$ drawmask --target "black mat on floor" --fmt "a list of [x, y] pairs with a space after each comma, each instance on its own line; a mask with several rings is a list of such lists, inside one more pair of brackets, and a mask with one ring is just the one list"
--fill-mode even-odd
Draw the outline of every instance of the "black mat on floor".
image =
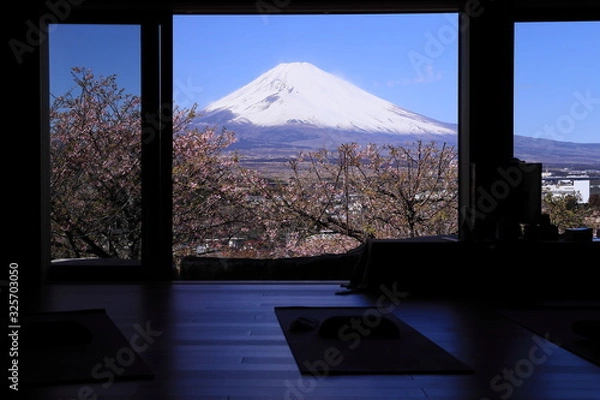
[[[33, 387], [64, 384], [97, 383], [103, 384], [114, 381], [138, 379], [154, 379], [154, 373], [140, 355], [143, 342], [141, 335], [135, 344], [137, 352], [103, 309], [82, 310], [34, 314], [25, 316], [21, 320], [19, 335], [19, 351], [20, 381], [23, 386]], [[111, 359], [114, 363], [114, 369], [106, 362]]]
[[473, 373], [472, 369], [410, 326], [392, 314], [387, 313], [383, 315], [373, 308], [351, 307], [275, 307], [275, 313], [301, 373], [317, 376], [348, 374], [454, 374]]
[[600, 367], [600, 339], [597, 332], [597, 322], [591, 323], [593, 321], [600, 321], [600, 307], [585, 307], [579, 308], [571, 306], [565, 307], [550, 307], [546, 306], [523, 309], [504, 309], [498, 310], [500, 314], [527, 329], [540, 336], [544, 337], [574, 354]]

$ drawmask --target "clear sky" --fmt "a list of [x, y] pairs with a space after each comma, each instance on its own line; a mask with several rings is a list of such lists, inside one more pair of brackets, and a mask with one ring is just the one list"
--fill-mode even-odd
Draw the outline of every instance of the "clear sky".
[[[237, 89], [282, 62], [302, 61], [309, 62], [403, 108], [446, 122], [457, 122], [458, 72], [458, 16], [454, 14], [407, 14], [403, 15], [326, 15], [304, 16], [277, 15], [237, 16], [174, 16], [174, 100], [184, 107], [196, 102], [201, 108]], [[518, 24], [515, 28], [515, 134], [576, 142], [600, 142], [600, 22], [586, 23]], [[100, 75], [116, 73], [120, 84], [132, 93], [139, 94], [139, 28], [135, 26], [106, 26], [58, 25], [50, 32], [51, 91], [57, 95], [71, 86], [68, 69], [73, 66], [87, 66]]]
[[61, 24], [50, 26], [49, 35], [49, 49], [50, 91], [52, 95], [61, 95], [74, 86], [71, 70], [72, 67], [85, 67], [90, 69], [97, 75], [106, 76], [116, 74], [118, 84], [126, 89], [128, 93], [140, 95], [140, 60], [141, 56], [140, 47], [140, 26], [120, 25], [87, 25]]
[[560, 23], [518, 23], [515, 27], [515, 134], [572, 142], [600, 143], [600, 21], [594, 22]]

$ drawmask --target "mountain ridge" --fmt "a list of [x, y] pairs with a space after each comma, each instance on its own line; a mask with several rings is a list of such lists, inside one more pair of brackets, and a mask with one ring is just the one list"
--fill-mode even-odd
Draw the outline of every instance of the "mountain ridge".
[[[419, 141], [433, 141], [458, 146], [458, 125], [439, 121], [397, 106], [309, 63], [303, 62], [279, 64], [245, 85], [207, 106], [196, 120], [199, 125], [224, 127], [235, 132], [238, 140], [231, 148], [242, 151], [248, 157], [277, 157], [294, 155], [299, 152], [324, 149], [335, 150], [341, 143], [407, 145]], [[563, 142], [515, 135], [515, 157], [526, 161], [567, 165], [571, 164], [600, 165], [600, 143], [583, 144]]]

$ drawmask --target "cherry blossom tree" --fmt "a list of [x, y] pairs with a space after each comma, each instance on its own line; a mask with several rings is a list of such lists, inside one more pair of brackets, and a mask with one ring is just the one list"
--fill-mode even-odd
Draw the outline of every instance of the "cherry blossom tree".
[[235, 140], [234, 133], [225, 129], [217, 130], [212, 127], [199, 128], [193, 124], [196, 114], [196, 106], [188, 110], [176, 109], [174, 120], [173, 163], [173, 215], [174, 253], [176, 257], [195, 254], [200, 246], [201, 252], [212, 253], [223, 250], [236, 238], [249, 233], [251, 222], [255, 219], [256, 209], [252, 205], [250, 193], [239, 172], [239, 160], [236, 152], [224, 152]]
[[50, 180], [52, 247], [53, 257], [86, 257], [92, 255], [101, 257], [139, 258], [141, 251], [141, 188], [140, 171], [141, 145], [140, 98], [125, 93], [117, 84], [115, 76], [96, 78], [89, 69], [73, 68], [72, 73], [75, 84], [74, 88], [53, 100], [50, 112], [50, 139], [51, 171]]
[[[74, 88], [53, 100], [50, 113], [51, 199], [52, 258], [105, 257], [137, 259], [141, 256], [141, 128], [140, 97], [127, 94], [118, 86], [115, 75], [96, 77], [88, 68], [72, 68]], [[173, 118], [174, 134], [173, 182], [174, 198], [174, 233], [176, 254], [183, 246], [195, 244], [199, 239], [232, 235], [247, 215], [243, 205], [243, 188], [233, 176], [236, 157], [220, 154], [235, 140], [232, 132], [220, 131], [207, 127], [199, 129], [191, 124], [196, 115], [196, 108], [186, 109], [174, 108]]]
[[367, 171], [364, 175], [367, 180], [365, 184], [367, 191], [363, 197], [370, 201], [370, 218], [377, 230], [379, 236], [390, 237], [414, 237], [457, 233], [458, 205], [457, 151], [455, 147], [433, 142], [426, 143], [419, 141], [405, 146], [397, 146], [389, 145], [382, 148], [371, 146], [362, 153], [362, 157], [367, 159]]
[[278, 223], [272, 227], [289, 230], [285, 235], [272, 230], [272, 237], [286, 237], [285, 247], [288, 254], [300, 255], [344, 252], [357, 246], [368, 238], [402, 238], [431, 235], [452, 234], [457, 232], [457, 152], [453, 146], [418, 142], [405, 146], [368, 146], [362, 149], [356, 144], [342, 144], [336, 151], [322, 150], [302, 154], [288, 161], [293, 176], [286, 182], [281, 182], [275, 188], [264, 180], [250, 180], [261, 193], [264, 201], [263, 207], [270, 207], [271, 220]]

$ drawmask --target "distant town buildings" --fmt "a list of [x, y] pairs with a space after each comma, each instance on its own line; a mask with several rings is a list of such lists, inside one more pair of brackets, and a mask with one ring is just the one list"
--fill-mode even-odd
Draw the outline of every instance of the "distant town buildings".
[[542, 172], [542, 191], [545, 193], [551, 193], [555, 195], [575, 195], [579, 197], [579, 203], [588, 203], [591, 194], [600, 192], [600, 171], [566, 171]]

